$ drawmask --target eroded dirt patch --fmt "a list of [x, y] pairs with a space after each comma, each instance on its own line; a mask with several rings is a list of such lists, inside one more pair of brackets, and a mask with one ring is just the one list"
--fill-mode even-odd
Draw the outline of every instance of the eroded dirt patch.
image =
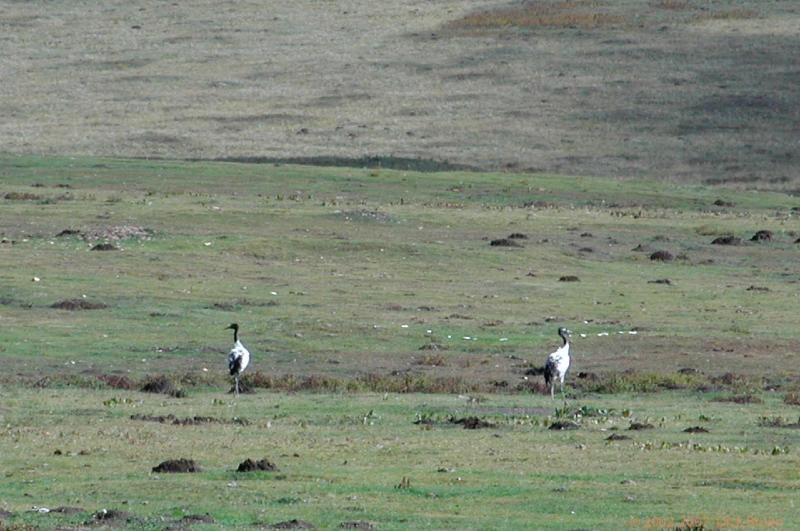
[[694, 427], [689, 427], [683, 430], [683, 432], [688, 433], [709, 433], [709, 430], [700, 426], [692, 426]]
[[121, 527], [135, 524], [139, 520], [128, 512], [114, 509], [108, 510], [104, 509], [95, 513], [94, 513], [91, 519], [86, 521], [84, 525], [99, 525], [113, 527]]

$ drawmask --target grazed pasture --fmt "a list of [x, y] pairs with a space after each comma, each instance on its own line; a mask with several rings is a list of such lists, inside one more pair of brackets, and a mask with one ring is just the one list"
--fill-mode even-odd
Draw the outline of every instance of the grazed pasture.
[[177, 3], [117, 0], [109, 2], [0, 2], [0, 76], [2, 80], [0, 143], [6, 153], [193, 158], [247, 158], [348, 161], [374, 156], [406, 158], [419, 165], [445, 161], [491, 170], [540, 171], [574, 175], [631, 176], [685, 182], [724, 182], [741, 187], [798, 191], [796, 128], [800, 121], [797, 58], [800, 53], [800, 14], [795, 1], [622, 0], [509, 2], [480, 0], [375, 2], [370, 0], [267, 2], [238, 2], [222, 9], [213, 0]]
[[[131, 528], [265, 526], [296, 519], [326, 529], [350, 522], [381, 528], [574, 528], [667, 527], [701, 519], [707, 527], [732, 527], [738, 518], [754, 527], [787, 526], [796, 511], [798, 422], [796, 362], [798, 349], [798, 200], [788, 195], [669, 184], [529, 174], [443, 173], [247, 164], [8, 156], [0, 159], [0, 358], [2, 362], [0, 418], [0, 508], [4, 525], [51, 527], [112, 524]], [[542, 394], [537, 368], [557, 342], [555, 330], [562, 323], [576, 332], [567, 406]], [[224, 363], [234, 320], [254, 357], [246, 383], [252, 391], [233, 401]], [[163, 461], [190, 458], [199, 472], [176, 474], [153, 472]], [[235, 472], [247, 460], [268, 460], [278, 471]], [[658, 250], [670, 253], [672, 260], [650, 259]], [[578, 429], [551, 430], [558, 421]], [[711, 241], [731, 235], [726, 246]]]

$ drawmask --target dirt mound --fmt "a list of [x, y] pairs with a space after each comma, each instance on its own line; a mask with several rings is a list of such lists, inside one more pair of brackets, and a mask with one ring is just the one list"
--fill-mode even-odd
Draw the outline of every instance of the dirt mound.
[[85, 525], [100, 525], [113, 527], [122, 526], [136, 522], [137, 519], [129, 513], [124, 511], [114, 509], [108, 510], [104, 509], [95, 513], [94, 513], [91, 519], [85, 522]]
[[672, 285], [672, 281], [667, 278], [663, 278], [665, 279], [657, 279], [648, 281], [648, 283], [653, 284]]
[[207, 513], [203, 515], [186, 515], [181, 518], [180, 523], [184, 525], [210, 524], [217, 523], [211, 515]]
[[577, 374], [577, 378], [583, 380], [591, 381], [595, 381], [599, 380], [599, 376], [595, 373], [591, 372], [582, 371]]
[[768, 230], [759, 230], [752, 236], [750, 240], [758, 242], [763, 241], [772, 241], [773, 237], [773, 233]]
[[695, 426], [684, 429], [683, 432], [688, 433], [710, 433], [708, 432], [710, 431], [705, 428], [699, 426]]
[[580, 281], [579, 277], [574, 275], [565, 275], [558, 278], [559, 282], [576, 282]]
[[42, 196], [40, 195], [27, 192], [9, 192], [4, 195], [5, 200], [31, 201], [40, 200], [42, 199]]
[[186, 396], [185, 392], [174, 385], [172, 381], [165, 376], [160, 375], [155, 377], [148, 377], [140, 389], [140, 391], [150, 393], [165, 394], [177, 398], [181, 398]]
[[675, 258], [669, 251], [663, 250], [659, 250], [652, 253], [649, 258], [654, 261], [671, 261]]
[[262, 459], [258, 461], [253, 460], [248, 458], [244, 462], [240, 463], [236, 472], [270, 471], [277, 471], [279, 470], [275, 464], [266, 459]]
[[79, 507], [61, 506], [51, 510], [50, 512], [63, 514], [68, 515], [72, 515], [85, 512], [87, 511], [83, 508]]
[[167, 460], [152, 468], [152, 471], [158, 473], [190, 473], [199, 472], [200, 470], [199, 466], [194, 462], [196, 461], [190, 459], [180, 458], [181, 459]]
[[506, 238], [510, 240], [521, 239], [528, 239], [528, 237], [526, 234], [517, 232], [511, 234]]
[[698, 374], [701, 372], [697, 369], [695, 368], [683, 367], [685, 368], [680, 368], [677, 372], [681, 374]]
[[741, 239], [732, 235], [727, 235], [725, 236], [721, 236], [716, 238], [712, 240], [711, 244], [716, 245], [730, 245], [737, 246], [743, 243]]
[[113, 251], [118, 250], [120, 249], [113, 244], [109, 243], [101, 243], [94, 245], [91, 249], [91, 251]]
[[94, 310], [107, 308], [106, 304], [98, 302], [93, 302], [83, 299], [67, 299], [51, 304], [51, 308], [73, 311], [84, 310]]
[[281, 529], [315, 529], [315, 527], [310, 523], [302, 520], [296, 519], [280, 522], [271, 525], [270, 528]]
[[503, 238], [498, 239], [490, 240], [490, 246], [503, 247], [521, 247], [520, 243], [513, 239]]
[[740, 404], [760, 404], [764, 401], [759, 397], [754, 395], [747, 394], [743, 395], [736, 395], [724, 397], [719, 397], [712, 400], [718, 402], [728, 402]]
[[135, 385], [130, 379], [123, 375], [118, 375], [102, 374], [97, 376], [98, 380], [103, 382], [109, 387], [116, 389], [120, 389], [131, 390], [135, 388]]
[[56, 237], [64, 237], [71, 236], [80, 235], [82, 234], [80, 230], [72, 229], [65, 229], [56, 234]]
[[339, 528], [344, 529], [352, 529], [371, 530], [375, 530], [378, 528], [369, 522], [365, 521], [350, 521], [348, 522], [342, 522], [339, 526]]
[[495, 427], [495, 424], [489, 422], [474, 416], [457, 419], [452, 419], [449, 421], [453, 424], [462, 424], [464, 429], [476, 429], [491, 428]]
[[530, 376], [536, 376], [543, 375], [545, 370], [544, 366], [538, 366], [536, 367], [532, 367], [526, 370], [524, 374]]
[[625, 435], [617, 434], [615, 434], [617, 433], [609, 435], [606, 439], [608, 441], [614, 441], [631, 440], [631, 437]]
[[579, 425], [572, 421], [567, 420], [565, 421], [558, 421], [551, 424], [548, 428], [550, 430], [570, 430], [579, 429]]
[[83, 238], [88, 241], [99, 240], [114, 241], [133, 238], [142, 239], [149, 239], [152, 235], [153, 231], [137, 225], [118, 225], [116, 226], [99, 227], [83, 233]]
[[748, 291], [768, 292], [771, 290], [767, 287], [759, 286], [752, 285], [745, 289]]
[[147, 421], [168, 424], [186, 426], [208, 424], [226, 424], [247, 425], [251, 424], [248, 420], [237, 417], [229, 420], [221, 419], [215, 417], [199, 416], [181, 418], [177, 417], [172, 414], [155, 416], [139, 414], [130, 415], [130, 420]]
[[713, 205], [723, 207], [734, 207], [735, 203], [729, 201], [721, 200], [723, 199], [718, 199], [714, 201]]
[[636, 431], [640, 430], [653, 429], [654, 427], [653, 425], [648, 423], [632, 422], [629, 427], [630, 428], [627, 429]]

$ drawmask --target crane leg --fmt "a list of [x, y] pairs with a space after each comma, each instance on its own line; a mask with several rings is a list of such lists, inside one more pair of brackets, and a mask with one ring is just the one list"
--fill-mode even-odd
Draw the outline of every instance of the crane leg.
[[239, 376], [237, 373], [235, 376], [235, 395], [238, 399], [239, 393]]

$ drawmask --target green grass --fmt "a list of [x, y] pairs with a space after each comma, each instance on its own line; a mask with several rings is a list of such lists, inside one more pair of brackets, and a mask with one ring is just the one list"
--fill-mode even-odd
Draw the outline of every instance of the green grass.
[[[273, 165], [7, 156], [0, 159], [0, 356], [0, 395], [0, 508], [14, 513], [3, 522], [49, 527], [80, 524], [101, 508], [126, 510], [136, 518], [126, 526], [160, 528], [187, 514], [210, 513], [219, 526], [232, 527], [300, 518], [326, 529], [354, 519], [372, 521], [380, 528], [636, 528], [667, 520], [706, 518], [706, 527], [731, 527], [722, 519], [773, 517], [790, 523], [797, 489], [797, 429], [767, 425], [763, 418], [797, 419], [799, 410], [783, 394], [797, 388], [792, 366], [800, 343], [797, 328], [797, 199], [788, 195], [549, 175], [409, 172]], [[524, 375], [558, 344], [555, 329], [562, 324], [575, 330], [569, 406], [585, 406], [578, 431], [548, 431], [560, 404], [528, 390], [541, 377]], [[259, 392], [236, 401], [226, 394], [225, 358], [231, 338], [224, 327], [236, 321], [254, 358], [248, 373]], [[117, 241], [122, 250], [98, 252], [79, 236], [55, 237], [63, 229], [93, 230], [132, 224], [150, 229], [151, 238]], [[189, 397], [178, 399], [109, 387], [97, 377], [126, 376], [136, 387], [146, 376], [164, 373], [186, 390]], [[252, 424], [172, 425], [130, 420], [132, 414], [247, 418]], [[152, 475], [150, 469], [166, 458], [194, 457], [204, 469], [195, 475]], [[282, 470], [245, 477], [233, 472], [240, 461], [267, 456]], [[83, 298], [108, 305], [101, 310], [67, 311], [50, 307], [58, 301]], [[447, 419], [473, 414], [497, 425], [486, 430], [462, 430]], [[79, 516], [33, 514], [33, 506], [82, 506]], [[520, 248], [492, 247], [489, 241], [518, 231], [527, 235]], [[709, 245], [715, 234], [731, 233], [747, 241], [738, 247]], [[773, 230], [774, 241], [754, 244], [746, 240], [758, 229]], [[679, 257], [659, 264], [647, 256], [661, 248]], [[743, 404], [713, 400], [741, 394], [762, 400]], [[623, 432], [632, 420], [652, 423], [653, 430]], [[633, 441], [605, 442], [615, 425]], [[709, 434], [686, 434], [682, 429], [699, 424], [711, 429]], [[431, 426], [413, 424], [419, 414], [435, 420]], [[701, 374], [676, 374], [683, 366], [698, 369]], [[576, 378], [579, 372], [597, 373], [597, 380]], [[717, 198], [736, 204], [732, 208], [712, 205]], [[580, 282], [559, 282], [563, 275], [577, 275]], [[433, 341], [441, 350], [419, 350]], [[410, 488], [395, 488], [406, 476]], [[668, 277], [672, 285], [650, 283]]]
[[[580, 430], [559, 432], [545, 429], [555, 409], [549, 397], [493, 395], [477, 407], [456, 396], [405, 394], [255, 394], [236, 400], [216, 392], [204, 392], [179, 400], [125, 391], [35, 390], [4, 386], [4, 409], [0, 459], [5, 475], [0, 494], [5, 509], [16, 512], [13, 521], [49, 526], [55, 522], [77, 524], [102, 508], [124, 510], [144, 520], [137, 525], [154, 528], [182, 515], [209, 513], [220, 526], [273, 523], [298, 517], [323, 528], [334, 528], [342, 521], [367, 520], [384, 530], [427, 527], [489, 529], [592, 527], [605, 530], [633, 526], [636, 518], [762, 518], [765, 514], [788, 525], [795, 511], [790, 505], [798, 490], [797, 430], [759, 427], [759, 415], [795, 413], [774, 396], [755, 408], [712, 402], [700, 395], [671, 392], [646, 395], [585, 395], [580, 403], [609, 410], [608, 416], [583, 417]], [[182, 426], [130, 420], [131, 414], [248, 418], [249, 426], [221, 424]], [[412, 424], [417, 411], [460, 417], [475, 414], [497, 424], [495, 428], [469, 431], [443, 421], [430, 427]], [[164, 459], [181, 457], [194, 458], [204, 470], [196, 474], [153, 474], [149, 470]], [[243, 474], [234, 471], [241, 460], [266, 457], [278, 465], [279, 472]], [[63, 505], [85, 508], [85, 513], [70, 518], [26, 512], [33, 505], [53, 508]], [[501, 413], [522, 408], [549, 411], [551, 416]], [[627, 431], [633, 420], [652, 422], [653, 430]], [[681, 430], [699, 424], [709, 428], [709, 434], [686, 434]], [[630, 434], [632, 441], [606, 442], [610, 433]], [[409, 478], [409, 489], [396, 489], [403, 477]], [[772, 454], [774, 448], [788, 448], [790, 453]]]

